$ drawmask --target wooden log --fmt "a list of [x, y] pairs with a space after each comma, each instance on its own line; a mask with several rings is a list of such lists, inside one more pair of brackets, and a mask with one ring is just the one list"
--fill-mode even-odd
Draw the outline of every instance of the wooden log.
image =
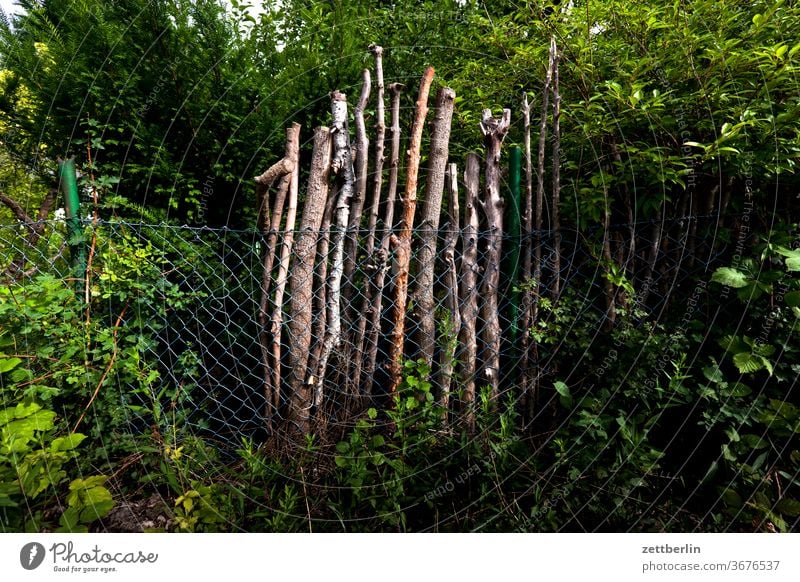
[[436, 341], [434, 287], [434, 276], [437, 240], [449, 147], [450, 132], [456, 92], [446, 87], [439, 90], [436, 100], [436, 111], [432, 129], [425, 195], [422, 205], [420, 230], [420, 247], [418, 255], [418, 268], [412, 295], [415, 304], [414, 317], [418, 326], [416, 338], [420, 358], [425, 361], [428, 367], [432, 367]]
[[445, 292], [444, 303], [448, 324], [445, 330], [443, 346], [440, 352], [439, 377], [439, 404], [444, 411], [444, 419], [447, 424], [450, 402], [451, 387], [458, 344], [457, 340], [461, 325], [459, 305], [458, 275], [455, 254], [456, 247], [459, 237], [459, 215], [458, 184], [457, 167], [455, 163], [450, 163], [446, 175], [448, 198], [448, 211], [443, 248], [443, 255], [446, 268], [444, 279], [444, 286]]
[[[365, 251], [367, 259], [365, 267], [366, 274], [364, 288], [365, 295], [360, 314], [355, 348], [354, 369], [354, 383], [359, 387], [363, 380], [362, 393], [369, 396], [372, 392], [374, 365], [370, 366], [373, 346], [371, 342], [373, 338], [377, 343], [379, 320], [374, 319], [375, 300], [376, 294], [380, 292], [376, 283], [378, 272], [384, 270], [385, 256], [381, 259], [375, 251], [376, 232], [379, 214], [383, 179], [383, 168], [385, 160], [385, 118], [384, 83], [382, 61], [382, 47], [373, 44], [369, 47], [375, 56], [376, 66], [376, 84], [377, 88], [375, 158], [373, 192], [368, 221]], [[368, 323], [372, 326], [368, 332], [367, 327]]]
[[559, 90], [559, 55], [554, 36], [552, 37], [550, 51], [552, 53], [553, 65], [552, 91], [553, 97], [553, 163], [552, 178], [552, 227], [554, 235], [553, 264], [553, 280], [551, 286], [551, 296], [555, 301], [559, 298], [561, 290], [561, 252], [560, 209], [560, 108], [561, 98]]
[[[291, 172], [273, 175], [272, 169], [277, 167], [283, 170], [295, 167], [299, 154], [299, 145], [300, 125], [294, 122], [291, 127], [286, 129], [287, 143], [284, 158], [264, 174], [271, 174], [268, 181], [262, 177], [256, 178], [257, 190], [263, 192], [260, 196], [262, 207], [259, 212], [264, 217], [269, 216], [269, 222], [265, 218], [261, 220], [263, 227], [269, 227], [263, 253], [261, 295], [258, 318], [260, 327], [259, 340], [261, 350], [266, 408], [265, 415], [268, 427], [272, 427], [274, 417], [279, 413], [279, 403], [271, 367], [271, 347], [269, 321], [269, 307], [271, 292], [272, 272], [277, 250], [276, 246], [286, 198], [291, 184]], [[280, 176], [280, 181], [271, 214], [267, 214], [269, 198], [268, 193], [269, 186]]]
[[295, 165], [291, 173], [288, 207], [281, 245], [281, 251], [276, 280], [276, 287], [272, 317], [270, 322], [271, 348], [271, 366], [274, 406], [276, 410], [281, 404], [282, 367], [281, 360], [283, 309], [283, 302], [289, 271], [290, 256], [292, 249], [297, 210], [300, 172], [298, 155], [295, 159]]
[[329, 127], [318, 127], [315, 131], [312, 157], [307, 189], [307, 194], [294, 251], [295, 258], [290, 281], [290, 319], [288, 323], [288, 340], [290, 401], [292, 410], [291, 416], [308, 422], [312, 401], [311, 387], [306, 382], [311, 343], [315, 339], [319, 344], [321, 337], [308, 332], [313, 326], [314, 272], [317, 244], [326, 208], [331, 157], [331, 137]]
[[[344, 267], [344, 240], [348, 223], [350, 208], [350, 200], [353, 194], [354, 182], [354, 173], [347, 117], [347, 107], [346, 96], [337, 90], [331, 94], [332, 104], [334, 155], [331, 167], [339, 182], [339, 192], [334, 215], [334, 222], [331, 243], [333, 249], [330, 269], [327, 280], [326, 332], [319, 363], [316, 381], [324, 382], [329, 358], [333, 350], [340, 345], [342, 321], [340, 305], [342, 280]], [[302, 430], [307, 427], [298, 424], [298, 428]]]
[[552, 78], [555, 56], [554, 52], [550, 50], [547, 69], [542, 94], [542, 104], [539, 131], [537, 162], [537, 185], [535, 205], [535, 226], [536, 234], [535, 241], [533, 273], [533, 302], [530, 326], [535, 325], [538, 319], [538, 309], [542, 276], [542, 257], [541, 253], [543, 221], [543, 210], [545, 171], [545, 154], [547, 135], [547, 123], [549, 104], [549, 95]]
[[371, 87], [370, 73], [366, 68], [363, 72], [363, 81], [361, 94], [355, 110], [356, 142], [355, 175], [356, 183], [352, 202], [345, 249], [345, 260], [344, 275], [346, 284], [343, 293], [343, 300], [346, 307], [347, 330], [353, 346], [352, 361], [348, 360], [347, 365], [350, 370], [346, 375], [350, 388], [350, 393], [357, 398], [359, 393], [363, 358], [363, 344], [366, 325], [366, 316], [363, 309], [357, 309], [356, 300], [353, 296], [355, 283], [354, 278], [359, 242], [359, 232], [367, 190], [367, 180], [369, 141], [367, 137], [364, 113], [369, 98]]
[[370, 321], [366, 342], [366, 349], [367, 355], [364, 373], [370, 384], [373, 380], [376, 367], [378, 346], [378, 340], [383, 312], [383, 299], [386, 273], [388, 268], [388, 257], [391, 237], [393, 233], [393, 221], [399, 170], [400, 148], [400, 99], [404, 84], [394, 83], [389, 86], [391, 98], [392, 121], [390, 130], [392, 138], [389, 178], [383, 224], [383, 234], [380, 246], [373, 255], [374, 288], [372, 292], [372, 305], [370, 311]]
[[464, 178], [466, 192], [465, 197], [464, 224], [462, 235], [462, 251], [460, 269], [459, 304], [461, 324], [458, 335], [458, 343], [461, 348], [461, 354], [459, 360], [458, 372], [464, 386], [465, 412], [465, 420], [470, 431], [475, 429], [475, 408], [476, 383], [475, 375], [477, 352], [477, 342], [476, 327], [478, 312], [478, 284], [479, 276], [478, 253], [478, 238], [479, 218], [477, 213], [479, 189], [479, 156], [471, 152], [467, 157]]
[[510, 123], [510, 110], [505, 109], [501, 118], [492, 117], [491, 110], [485, 109], [480, 126], [486, 142], [485, 183], [485, 198], [480, 202], [486, 218], [488, 232], [485, 269], [481, 289], [482, 308], [481, 313], [483, 324], [482, 332], [483, 348], [480, 360], [483, 366], [482, 374], [491, 389], [491, 399], [496, 400], [499, 395], [501, 332], [499, 318], [498, 294], [502, 245], [504, 200], [500, 191], [500, 160], [502, 143], [508, 131]]
[[524, 129], [523, 138], [524, 142], [525, 170], [525, 207], [522, 224], [522, 270], [521, 279], [523, 283], [523, 291], [520, 308], [521, 347], [520, 352], [520, 384], [523, 408], [526, 414], [530, 414], [533, 408], [532, 388], [533, 376], [531, 372], [531, 363], [533, 355], [533, 344], [530, 329], [532, 325], [532, 314], [536, 283], [531, 280], [532, 274], [532, 260], [534, 252], [533, 225], [534, 202], [533, 191], [533, 173], [531, 143], [530, 105], [526, 92], [523, 96], [522, 110]]
[[320, 239], [317, 245], [316, 262], [314, 273], [314, 313], [312, 325], [312, 335], [314, 339], [310, 352], [305, 383], [313, 395], [313, 404], [319, 411], [323, 398], [323, 383], [318, 381], [317, 374], [322, 351], [327, 323], [326, 311], [327, 303], [327, 277], [330, 242], [330, 229], [336, 202], [338, 198], [338, 189], [335, 184], [326, 202], [320, 233]]
[[412, 127], [407, 158], [405, 194], [402, 201], [403, 211], [397, 235], [391, 238], [397, 269], [393, 310], [393, 329], [391, 338], [389, 367], [390, 375], [390, 395], [395, 395], [402, 378], [402, 360], [404, 352], [406, 306], [408, 292], [408, 281], [411, 253], [411, 238], [417, 199], [417, 184], [422, 134], [428, 109], [427, 101], [434, 74], [434, 67], [428, 67], [421, 80], [414, 121]]

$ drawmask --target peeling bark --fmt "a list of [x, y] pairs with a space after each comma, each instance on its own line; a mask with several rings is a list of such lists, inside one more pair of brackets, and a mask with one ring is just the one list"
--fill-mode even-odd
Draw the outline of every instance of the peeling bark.
[[[292, 177], [291, 169], [298, 164], [300, 125], [294, 122], [291, 127], [286, 129], [287, 143], [284, 159], [265, 173], [270, 175], [270, 181], [256, 179], [258, 188], [262, 193], [260, 197], [262, 201], [261, 215], [266, 216], [268, 204], [268, 187], [280, 176], [280, 182], [269, 222], [262, 220], [263, 227], [269, 225], [269, 231], [266, 238], [263, 256], [263, 264], [261, 296], [258, 318], [261, 331], [259, 336], [262, 358], [265, 397], [267, 404], [265, 415], [268, 420], [268, 425], [272, 426], [273, 417], [277, 415], [280, 407], [278, 388], [275, 384], [271, 366], [272, 353], [271, 349], [268, 308], [269, 308], [273, 266], [277, 251], [276, 247], [286, 196], [290, 188]], [[288, 167], [291, 171], [282, 174], [270, 172], [277, 167], [283, 169]]]
[[444, 303], [449, 322], [441, 352], [439, 371], [439, 404], [445, 412], [444, 420], [446, 424], [449, 409], [451, 386], [458, 342], [457, 337], [460, 332], [461, 322], [459, 308], [458, 276], [455, 255], [455, 251], [459, 236], [459, 212], [457, 167], [455, 163], [450, 163], [446, 174], [448, 198], [448, 212], [445, 238], [443, 248], [443, 255], [446, 268], [444, 279], [445, 296]]
[[370, 325], [366, 343], [367, 359], [365, 374], [368, 379], [373, 379], [376, 366], [378, 345], [378, 337], [381, 327], [385, 278], [388, 267], [388, 258], [391, 238], [393, 231], [393, 221], [399, 170], [400, 142], [400, 97], [404, 86], [398, 83], [390, 84], [392, 123], [390, 130], [392, 137], [392, 143], [389, 180], [383, 225], [383, 234], [380, 246], [374, 254], [372, 261], [374, 277], [374, 286], [372, 304], [370, 311]]
[[491, 388], [491, 397], [494, 401], [499, 397], [500, 352], [501, 335], [499, 318], [498, 295], [503, 229], [503, 220], [504, 200], [500, 193], [500, 160], [502, 143], [508, 131], [510, 123], [510, 110], [504, 110], [501, 118], [494, 118], [488, 109], [483, 111], [481, 129], [486, 141], [485, 198], [480, 204], [486, 216], [488, 231], [488, 241], [486, 253], [486, 265], [481, 290], [483, 327], [482, 331], [483, 347], [481, 360], [483, 367], [483, 377]]
[[478, 238], [479, 218], [477, 213], [479, 186], [479, 156], [471, 152], [467, 157], [464, 177], [466, 193], [465, 198], [464, 227], [462, 233], [462, 252], [460, 268], [460, 277], [459, 300], [461, 325], [458, 335], [458, 342], [461, 348], [460, 363], [458, 369], [460, 377], [464, 385], [464, 394], [466, 410], [465, 419], [470, 430], [474, 430], [475, 421], [474, 410], [476, 390], [475, 374], [477, 351], [476, 325], [478, 312], [477, 302], [479, 269], [478, 264]]
[[403, 198], [403, 212], [397, 236], [392, 235], [391, 239], [398, 271], [395, 286], [393, 321], [393, 330], [391, 339], [389, 368], [391, 376], [390, 385], [390, 394], [394, 397], [402, 377], [402, 361], [404, 350], [406, 305], [408, 292], [408, 281], [411, 251], [411, 237], [416, 206], [418, 174], [422, 133], [428, 109], [427, 101], [434, 74], [434, 67], [428, 67], [422, 78], [416, 108], [416, 113], [411, 133], [407, 160], [405, 196]]
[[[341, 284], [344, 267], [344, 240], [348, 223], [350, 208], [350, 200], [353, 194], [354, 174], [347, 117], [347, 108], [346, 95], [335, 90], [332, 95], [333, 134], [334, 138], [334, 156], [331, 167], [339, 182], [339, 192], [335, 210], [335, 219], [331, 242], [333, 249], [330, 271], [327, 278], [327, 306], [326, 313], [327, 321], [325, 337], [320, 358], [316, 380], [320, 384], [324, 382], [328, 360], [333, 350], [340, 344], [342, 322], [340, 301], [341, 297]], [[307, 418], [302, 418], [297, 421], [299, 429], [304, 432], [308, 430]]]

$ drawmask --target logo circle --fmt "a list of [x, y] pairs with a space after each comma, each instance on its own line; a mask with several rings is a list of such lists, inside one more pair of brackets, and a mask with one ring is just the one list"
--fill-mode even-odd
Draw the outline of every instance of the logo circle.
[[20, 562], [23, 568], [27, 570], [33, 570], [39, 567], [45, 559], [45, 549], [43, 545], [37, 542], [30, 542], [23, 546], [20, 552]]

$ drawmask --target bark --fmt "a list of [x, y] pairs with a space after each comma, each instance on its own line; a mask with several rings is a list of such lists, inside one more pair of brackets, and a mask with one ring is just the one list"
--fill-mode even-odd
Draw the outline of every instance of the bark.
[[377, 91], [376, 104], [376, 119], [375, 160], [373, 184], [373, 194], [368, 223], [368, 234], [366, 244], [366, 256], [371, 257], [375, 247], [375, 235], [379, 215], [383, 176], [383, 168], [385, 160], [385, 135], [386, 131], [385, 120], [384, 83], [382, 61], [382, 47], [372, 44], [369, 49], [374, 53], [376, 62], [376, 87]]
[[[604, 185], [603, 236], [602, 248], [603, 258], [606, 265], [607, 276], [610, 275], [613, 261], [612, 257], [610, 241], [610, 206], [607, 188]], [[610, 278], [606, 276], [604, 280], [604, 290], [606, 297], [606, 321], [604, 327], [606, 331], [610, 331], [616, 319], [615, 291], [615, 287]]]
[[502, 143], [508, 131], [510, 123], [510, 110], [504, 110], [501, 118], [494, 118], [488, 109], [483, 111], [481, 129], [486, 141], [485, 198], [480, 204], [486, 216], [488, 233], [486, 256], [486, 265], [481, 289], [482, 303], [481, 313], [483, 321], [482, 337], [483, 347], [481, 360], [483, 367], [483, 376], [491, 389], [491, 399], [496, 400], [499, 395], [500, 351], [501, 338], [499, 317], [498, 296], [502, 242], [504, 201], [500, 193], [500, 163]]
[[[342, 319], [340, 310], [341, 286], [344, 264], [344, 240], [348, 223], [350, 208], [350, 200], [353, 194], [354, 180], [354, 173], [348, 125], [346, 95], [335, 90], [332, 94], [332, 107], [334, 146], [334, 156], [331, 167], [339, 182], [339, 192], [336, 204], [334, 226], [331, 242], [333, 248], [330, 271], [327, 278], [327, 307], [326, 311], [327, 321], [325, 337], [317, 373], [317, 382], [324, 382], [328, 360], [333, 350], [340, 344]], [[301, 418], [297, 426], [304, 432], [308, 431]]]
[[393, 322], [393, 329], [390, 348], [390, 394], [394, 396], [400, 383], [402, 375], [402, 361], [404, 350], [406, 305], [408, 292], [408, 281], [411, 251], [411, 237], [416, 206], [418, 174], [422, 133], [428, 109], [427, 101], [434, 74], [434, 67], [428, 67], [422, 78], [416, 108], [415, 118], [412, 127], [407, 160], [405, 196], [403, 198], [403, 212], [397, 236], [392, 236], [397, 272], [395, 287]]
[[[533, 406], [531, 397], [532, 379], [531, 369], [532, 351], [532, 340], [530, 330], [532, 323], [532, 311], [534, 303], [536, 284], [531, 279], [532, 274], [533, 238], [533, 215], [534, 211], [532, 154], [531, 147], [530, 104], [526, 94], [524, 94], [522, 108], [524, 127], [524, 148], [526, 175], [525, 209], [523, 218], [522, 243], [523, 262], [522, 267], [522, 280], [524, 288], [521, 303], [521, 328], [522, 332], [520, 356], [522, 402], [524, 411], [531, 411]], [[540, 253], [537, 245], [536, 251]]]
[[266, 238], [263, 259], [261, 298], [258, 318], [261, 331], [259, 336], [262, 358], [265, 397], [267, 404], [266, 417], [271, 427], [273, 417], [278, 413], [279, 405], [278, 394], [271, 368], [271, 350], [268, 307], [269, 307], [273, 265], [276, 255], [276, 247], [286, 196], [290, 188], [292, 172], [281, 174], [272, 172], [272, 168], [295, 168], [299, 155], [299, 144], [300, 124], [294, 123], [287, 130], [287, 143], [284, 159], [264, 173], [270, 175], [268, 183], [262, 176], [256, 179], [258, 188], [262, 193], [260, 197], [262, 201], [261, 216], [267, 216], [268, 194], [269, 186], [280, 176], [280, 182], [269, 222], [262, 221], [263, 226], [269, 225], [269, 231]]
[[449, 152], [449, 143], [455, 96], [455, 92], [449, 88], [441, 88], [438, 93], [436, 101], [436, 112], [432, 129], [425, 197], [422, 206], [420, 229], [420, 248], [418, 258], [418, 271], [415, 282], [414, 298], [417, 325], [417, 344], [420, 356], [428, 366], [432, 367], [436, 343], [434, 285], [437, 239], [444, 187], [446, 168]]
[[553, 279], [551, 290], [551, 295], [554, 300], [559, 299], [561, 288], [561, 247], [560, 214], [559, 210], [560, 202], [560, 107], [561, 97], [559, 91], [559, 56], [554, 36], [551, 40], [550, 50], [553, 55], [553, 75], [552, 82], [553, 104], [553, 143], [552, 208], [554, 240]]
[[459, 298], [461, 326], [458, 335], [458, 343], [461, 348], [459, 375], [464, 385], [464, 396], [466, 408], [465, 419], [470, 430], [474, 430], [475, 419], [474, 410], [476, 386], [475, 377], [477, 350], [476, 326], [478, 311], [477, 305], [479, 268], [478, 263], [478, 236], [479, 220], [477, 212], [479, 185], [479, 158], [477, 154], [471, 153], [467, 156], [464, 180], [466, 192], [465, 199], [464, 227], [462, 233], [462, 254], [460, 268], [460, 279]]
[[312, 335], [315, 340], [310, 351], [307, 369], [306, 384], [308, 390], [313, 392], [313, 405], [319, 410], [323, 396], [323, 383], [318, 381], [316, 376], [319, 365], [327, 322], [326, 314], [327, 298], [326, 286], [330, 241], [330, 226], [332, 221], [335, 205], [338, 198], [338, 188], [334, 186], [326, 202], [320, 233], [320, 239], [317, 245], [316, 262], [314, 277], [314, 287], [317, 291], [314, 295], [314, 317], [312, 325]]
[[272, 360], [271, 365], [274, 406], [277, 410], [281, 401], [282, 370], [281, 361], [283, 309], [284, 295], [289, 272], [290, 255], [292, 250], [298, 200], [299, 180], [299, 155], [295, 160], [295, 165], [291, 175], [289, 190], [289, 200], [281, 247], [281, 252], [276, 281], [276, 288], [273, 311], [270, 327], [272, 346]]
[[400, 96], [404, 86], [398, 83], [390, 84], [392, 119], [391, 129], [392, 143], [389, 180], [383, 225], [383, 234], [380, 247], [376, 251], [372, 260], [374, 277], [374, 288], [372, 292], [372, 305], [370, 309], [370, 323], [366, 343], [367, 361], [364, 373], [371, 383], [373, 378], [377, 360], [378, 340], [383, 309], [383, 296], [386, 272], [388, 268], [388, 257], [393, 227], [393, 219], [399, 170], [400, 134]]
[[450, 163], [447, 173], [448, 213], [445, 238], [443, 248], [443, 255], [446, 268], [444, 279], [445, 296], [444, 303], [449, 324], [445, 329], [444, 340], [441, 352], [439, 371], [439, 379], [440, 391], [439, 404], [445, 412], [444, 420], [446, 424], [448, 414], [452, 379], [456, 354], [457, 340], [461, 325], [459, 308], [458, 277], [455, 256], [455, 251], [459, 233], [459, 212], [457, 167], [455, 163]]
[[330, 130], [325, 127], [320, 127], [315, 130], [314, 143], [306, 200], [294, 250], [295, 260], [290, 279], [291, 315], [288, 325], [289, 335], [289, 375], [290, 399], [295, 417], [308, 417], [312, 404], [311, 387], [305, 383], [312, 339], [321, 337], [309, 333], [313, 322], [314, 280], [314, 271], [317, 243], [324, 216], [328, 194], [328, 184], [331, 156], [331, 141]]
[[549, 94], [553, 71], [555, 55], [551, 49], [549, 56], [548, 65], [542, 92], [542, 105], [540, 122], [537, 161], [537, 183], [535, 217], [535, 227], [536, 233], [533, 272], [533, 302], [531, 320], [531, 326], [535, 325], [538, 319], [538, 308], [542, 275], [542, 258], [541, 254], [543, 219], [543, 211], [545, 168], [545, 153], [547, 134], [547, 115], [549, 107]]
[[363, 73], [363, 83], [360, 98], [355, 110], [356, 142], [355, 176], [356, 180], [355, 192], [351, 204], [351, 210], [346, 243], [344, 273], [346, 284], [343, 295], [348, 314], [347, 320], [349, 324], [355, 318], [355, 330], [348, 324], [349, 335], [353, 338], [353, 354], [352, 367], [348, 361], [351, 372], [346, 376], [351, 386], [351, 393], [357, 395], [359, 391], [363, 358], [363, 347], [366, 316], [363, 309], [357, 311], [353, 297], [355, 262], [357, 258], [360, 226], [367, 189], [367, 180], [369, 141], [367, 137], [364, 114], [369, 98], [371, 83], [369, 71], [365, 69]]
[[[56, 201], [58, 193], [58, 189], [50, 189], [41, 203], [36, 220], [30, 217], [19, 203], [0, 191], [0, 202], [10, 209], [15, 218], [25, 226], [28, 232], [25, 242], [26, 247], [33, 251], [45, 230], [45, 222]], [[5, 270], [5, 277], [16, 278], [23, 274], [26, 261], [24, 250], [19, 250], [17, 255]]]
[[[354, 385], [360, 386], [362, 374], [365, 382], [362, 391], [365, 395], [371, 395], [374, 368], [369, 365], [372, 352], [372, 339], [377, 340], [377, 326], [381, 325], [373, 316], [377, 291], [376, 279], [385, 262], [375, 251], [376, 231], [380, 208], [381, 193], [383, 180], [383, 168], [385, 160], [384, 145], [386, 129], [385, 124], [384, 86], [382, 60], [382, 47], [372, 44], [369, 49], [375, 54], [377, 94], [376, 119], [375, 163], [372, 201], [368, 221], [368, 231], [365, 249], [367, 260], [365, 267], [364, 299], [359, 318], [355, 351], [354, 374]], [[367, 328], [368, 322], [373, 326], [368, 333]]]

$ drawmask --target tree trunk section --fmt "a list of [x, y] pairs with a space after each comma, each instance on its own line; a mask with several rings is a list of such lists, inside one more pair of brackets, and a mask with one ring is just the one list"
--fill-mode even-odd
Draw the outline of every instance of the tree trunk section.
[[561, 290], [561, 247], [560, 214], [559, 210], [560, 204], [560, 109], [561, 97], [559, 91], [559, 56], [554, 36], [551, 40], [550, 50], [553, 55], [553, 76], [552, 81], [553, 103], [553, 146], [552, 197], [552, 208], [554, 241], [553, 278], [551, 293], [553, 300], [558, 300]]
[[[333, 250], [330, 270], [327, 280], [327, 326], [317, 376], [317, 382], [324, 382], [328, 360], [332, 352], [340, 343], [342, 322], [340, 305], [342, 280], [344, 263], [344, 240], [348, 224], [350, 205], [354, 184], [354, 174], [347, 117], [346, 95], [335, 90], [332, 94], [332, 106], [334, 149], [334, 156], [331, 167], [340, 184], [338, 199], [336, 203], [334, 227], [331, 239]], [[307, 419], [298, 419], [297, 426], [303, 432], [307, 432], [308, 424]]]
[[320, 239], [317, 246], [314, 288], [317, 290], [314, 296], [314, 317], [312, 325], [312, 333], [314, 340], [309, 356], [307, 369], [306, 384], [308, 388], [313, 394], [313, 405], [319, 410], [322, 403], [323, 393], [323, 383], [318, 381], [317, 374], [322, 351], [327, 323], [326, 311], [327, 301], [327, 277], [330, 241], [330, 227], [332, 222], [335, 205], [338, 198], [338, 188], [334, 187], [326, 202], [320, 233]]
[[[521, 343], [520, 358], [522, 407], [526, 414], [533, 410], [531, 362], [532, 358], [532, 339], [530, 331], [532, 320], [534, 302], [537, 282], [532, 281], [532, 260], [534, 252], [533, 225], [534, 204], [533, 189], [533, 173], [531, 143], [530, 106], [526, 93], [523, 97], [522, 111], [524, 126], [524, 145], [526, 186], [525, 207], [522, 229], [522, 253], [523, 257], [522, 272], [523, 292], [521, 304]], [[537, 245], [536, 251], [540, 253]]]
[[418, 329], [416, 335], [420, 358], [424, 360], [428, 367], [432, 367], [436, 343], [434, 287], [437, 239], [449, 150], [449, 143], [455, 96], [454, 90], [445, 87], [439, 90], [436, 101], [436, 112], [432, 129], [425, 197], [422, 206], [420, 229], [420, 248], [418, 258], [418, 271], [415, 281], [415, 289], [413, 295]]
[[[360, 224], [367, 191], [367, 181], [369, 142], [366, 131], [364, 112], [369, 98], [371, 83], [369, 71], [365, 69], [363, 73], [363, 83], [360, 98], [355, 111], [356, 139], [356, 157], [355, 161], [356, 179], [355, 193], [351, 205], [351, 210], [346, 251], [345, 274], [347, 284], [343, 298], [348, 311], [349, 334], [353, 339], [353, 355], [352, 364], [348, 361], [351, 372], [347, 374], [351, 394], [357, 398], [360, 394], [360, 388], [363, 359], [364, 335], [366, 327], [366, 315], [364, 309], [356, 310], [356, 301], [353, 297], [355, 262], [357, 260]], [[362, 307], [369, 303], [365, 284], [365, 297], [362, 302]]]
[[408, 281], [411, 251], [411, 237], [417, 200], [417, 184], [422, 134], [428, 109], [427, 101], [434, 74], [434, 67], [428, 67], [421, 81], [414, 122], [412, 128], [407, 159], [407, 173], [405, 195], [403, 199], [403, 212], [399, 228], [398, 236], [392, 236], [397, 272], [395, 287], [393, 322], [393, 330], [391, 339], [389, 368], [391, 377], [390, 382], [390, 395], [395, 396], [402, 377], [402, 361], [404, 350], [406, 305], [408, 292]]
[[465, 199], [464, 227], [462, 234], [462, 254], [460, 268], [460, 279], [459, 298], [461, 326], [458, 335], [458, 343], [461, 349], [459, 375], [464, 385], [465, 419], [470, 431], [475, 429], [475, 400], [476, 388], [475, 375], [477, 352], [476, 326], [478, 313], [478, 278], [479, 274], [478, 257], [478, 237], [479, 219], [477, 211], [479, 188], [479, 158], [477, 154], [471, 153], [467, 156], [464, 180], [466, 192]]
[[[377, 341], [379, 321], [374, 318], [375, 300], [376, 295], [379, 291], [376, 282], [378, 272], [384, 270], [385, 260], [385, 253], [382, 259], [375, 251], [376, 230], [379, 216], [385, 157], [385, 137], [386, 131], [385, 120], [384, 84], [382, 61], [382, 47], [371, 44], [370, 49], [375, 56], [376, 66], [376, 81], [377, 89], [375, 159], [373, 193], [368, 222], [368, 231], [365, 249], [367, 260], [365, 267], [364, 299], [362, 311], [360, 315], [356, 347], [356, 363], [354, 371], [358, 378], [357, 385], [363, 383], [362, 393], [369, 397], [372, 392], [374, 365], [370, 365], [372, 354], [372, 340]], [[367, 330], [368, 323], [371, 327]]]
[[[261, 296], [258, 318], [260, 327], [259, 340], [262, 356], [264, 391], [267, 409], [265, 415], [269, 429], [273, 424], [273, 418], [279, 413], [279, 404], [277, 390], [271, 368], [271, 350], [268, 308], [269, 308], [273, 266], [277, 251], [276, 247], [286, 196], [290, 188], [292, 169], [296, 166], [299, 153], [300, 124], [294, 123], [286, 130], [287, 142], [284, 158], [260, 176], [255, 179], [261, 207], [259, 208], [262, 227], [269, 227], [263, 254]], [[269, 188], [277, 178], [280, 178], [272, 212], [269, 212]]]
[[444, 279], [444, 285], [445, 291], [444, 304], [447, 314], [446, 318], [447, 324], [444, 330], [439, 369], [439, 383], [440, 387], [439, 404], [444, 411], [444, 419], [447, 424], [453, 373], [458, 344], [457, 339], [460, 332], [461, 323], [459, 307], [458, 276], [455, 255], [455, 251], [459, 236], [459, 216], [458, 183], [457, 168], [455, 163], [451, 163], [446, 174], [447, 180], [448, 204], [448, 222], [445, 226], [446, 232], [443, 248], [443, 255], [446, 269]]
[[481, 289], [482, 305], [481, 314], [483, 322], [482, 336], [483, 348], [481, 360], [483, 367], [483, 377], [490, 387], [492, 400], [497, 400], [499, 393], [500, 359], [501, 335], [499, 317], [498, 294], [502, 245], [504, 201], [500, 193], [500, 163], [502, 143], [508, 131], [510, 123], [510, 110], [505, 109], [501, 118], [494, 118], [488, 109], [483, 111], [481, 127], [486, 142], [485, 197], [481, 205], [486, 216], [488, 233], [485, 271]]
[[290, 258], [292, 248], [298, 201], [299, 179], [299, 154], [295, 159], [295, 165], [291, 175], [289, 190], [289, 200], [276, 282], [276, 288], [273, 311], [270, 328], [272, 345], [271, 354], [272, 360], [271, 365], [274, 406], [279, 407], [281, 400], [282, 371], [281, 358], [283, 310], [283, 302], [286, 284], [288, 279]]
[[378, 340], [383, 312], [383, 298], [391, 236], [393, 232], [393, 221], [399, 170], [400, 148], [400, 96], [404, 86], [398, 83], [390, 84], [392, 119], [391, 129], [392, 143], [389, 179], [383, 225], [383, 234], [380, 247], [374, 254], [373, 262], [374, 266], [374, 287], [370, 312], [371, 317], [367, 339], [367, 362], [365, 370], [366, 377], [372, 382], [376, 368], [378, 345]]
[[290, 399], [294, 417], [300, 418], [308, 416], [312, 405], [311, 387], [306, 384], [311, 343], [314, 336], [318, 342], [320, 337], [309, 333], [313, 323], [314, 276], [317, 242], [324, 217], [328, 193], [328, 184], [331, 156], [331, 139], [329, 127], [320, 127], [315, 130], [314, 143], [306, 200], [295, 247], [295, 260], [290, 281], [291, 315], [288, 326], [289, 336], [289, 375]]

